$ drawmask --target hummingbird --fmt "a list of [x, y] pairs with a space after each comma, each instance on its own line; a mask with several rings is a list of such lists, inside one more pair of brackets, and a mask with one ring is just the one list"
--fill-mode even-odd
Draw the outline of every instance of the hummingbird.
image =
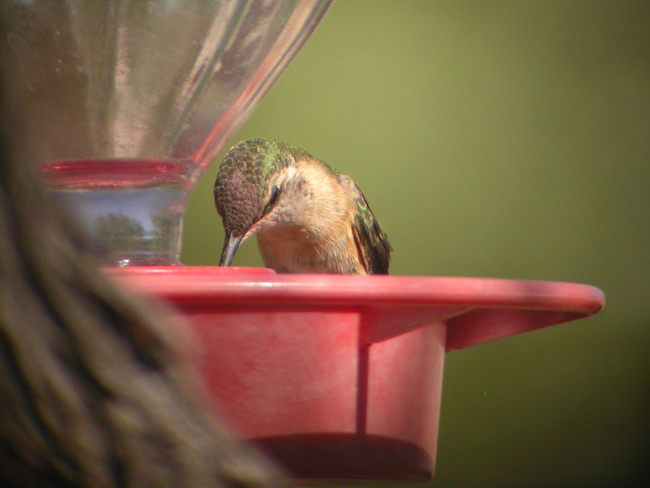
[[342, 174], [298, 147], [269, 139], [249, 139], [232, 147], [222, 162], [214, 186], [215, 205], [224, 225], [225, 238], [219, 265], [230, 266], [240, 244], [251, 236], [256, 235], [259, 250], [265, 266], [282, 273], [387, 274], [392, 250], [385, 231], [372, 212], [361, 190], [352, 178]]

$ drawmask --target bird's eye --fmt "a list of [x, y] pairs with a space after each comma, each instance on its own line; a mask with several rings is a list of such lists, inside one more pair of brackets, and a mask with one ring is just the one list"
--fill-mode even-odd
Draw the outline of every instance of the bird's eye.
[[265, 209], [265, 213], [269, 212], [273, 207], [276, 203], [280, 193], [280, 189], [278, 185], [274, 185], [271, 192], [271, 195]]

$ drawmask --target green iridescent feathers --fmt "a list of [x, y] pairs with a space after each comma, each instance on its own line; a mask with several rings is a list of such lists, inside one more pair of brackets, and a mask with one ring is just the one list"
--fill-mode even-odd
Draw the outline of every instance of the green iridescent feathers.
[[[222, 162], [215, 184], [214, 191], [216, 207], [223, 220], [227, 238], [244, 236], [252, 226], [266, 215], [284, 189], [277, 187], [278, 175], [288, 168], [303, 168], [317, 166], [331, 174], [331, 181], [345, 189], [346, 199], [351, 197], [352, 214], [348, 214], [349, 220], [340, 224], [349, 227], [358, 255], [358, 264], [369, 274], [388, 274], [391, 249], [386, 233], [381, 225], [375, 218], [362, 192], [353, 179], [337, 171], [298, 147], [267, 139], [250, 139], [242, 142], [233, 147]], [[299, 198], [298, 194], [288, 198]], [[321, 236], [326, 242], [328, 237]], [[292, 171], [292, 175], [300, 174]]]
[[356, 209], [352, 225], [352, 229], [360, 259], [368, 274], [388, 274], [390, 255], [392, 249], [385, 231], [374, 215], [360, 188], [349, 176], [339, 175], [338, 179], [341, 184], [351, 190], [354, 195]]
[[258, 139], [251, 139], [238, 144], [231, 149], [222, 162], [214, 187], [215, 202], [217, 210], [224, 220], [224, 226], [237, 236], [243, 235], [252, 223], [251, 216], [260, 215], [264, 207], [268, 186], [269, 176], [280, 169], [289, 165], [293, 160], [285, 150], [284, 144], [272, 140]]

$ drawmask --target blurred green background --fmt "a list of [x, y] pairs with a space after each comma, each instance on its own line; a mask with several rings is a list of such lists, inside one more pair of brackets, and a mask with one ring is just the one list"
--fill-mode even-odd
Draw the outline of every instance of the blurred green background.
[[[392, 274], [478, 276], [579, 282], [597, 285], [608, 295], [607, 309], [595, 317], [447, 354], [436, 476], [431, 483], [437, 487], [579, 487], [619, 486], [641, 471], [650, 447], [650, 1], [422, 1], [338, 0], [295, 60], [229, 145], [249, 137], [271, 137], [300, 146], [357, 180], [389, 235], [393, 248]], [[212, 201], [212, 186], [219, 165], [215, 162], [193, 192], [185, 224], [183, 263], [190, 265], [216, 265], [224, 235]], [[242, 247], [235, 265], [262, 266], [254, 241]]]

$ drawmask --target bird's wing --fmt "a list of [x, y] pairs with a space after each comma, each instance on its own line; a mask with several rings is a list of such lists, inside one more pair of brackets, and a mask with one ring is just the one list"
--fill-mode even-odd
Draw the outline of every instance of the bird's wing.
[[345, 175], [338, 175], [339, 182], [353, 192], [355, 205], [354, 214], [352, 221], [352, 230], [360, 259], [368, 274], [388, 274], [389, 263], [392, 250], [386, 233], [375, 217], [358, 185], [349, 177]]

